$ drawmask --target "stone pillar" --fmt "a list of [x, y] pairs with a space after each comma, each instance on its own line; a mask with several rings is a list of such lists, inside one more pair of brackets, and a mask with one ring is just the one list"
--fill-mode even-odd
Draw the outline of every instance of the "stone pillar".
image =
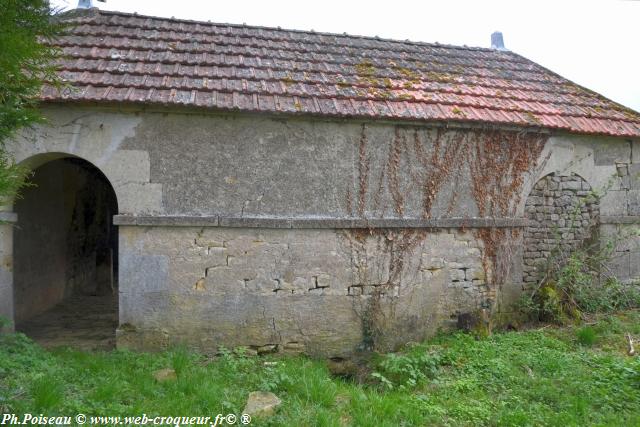
[[12, 212], [0, 212], [0, 316], [10, 322], [4, 329], [9, 331], [13, 331], [15, 327], [14, 322], [14, 315], [13, 274], [13, 228], [14, 224], [17, 220], [17, 215]]

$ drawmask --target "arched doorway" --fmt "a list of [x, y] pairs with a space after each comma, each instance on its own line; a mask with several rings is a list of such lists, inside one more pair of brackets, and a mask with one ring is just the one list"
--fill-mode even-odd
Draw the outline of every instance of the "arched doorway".
[[538, 282], [542, 275], [548, 258], [552, 256], [566, 256], [576, 249], [593, 240], [599, 223], [599, 204], [589, 183], [577, 174], [568, 174], [564, 175], [552, 173], [540, 179], [535, 185], [525, 202], [525, 214], [529, 224], [524, 234], [523, 278], [524, 286], [528, 287]]
[[30, 180], [31, 186], [25, 188], [13, 207], [19, 219], [14, 230], [14, 304], [16, 330], [23, 332], [45, 345], [69, 345], [84, 348], [100, 348], [113, 346], [117, 324], [117, 261], [118, 235], [111, 218], [118, 212], [116, 195], [109, 181], [99, 169], [83, 159], [71, 157], [53, 159], [31, 159], [31, 164], [43, 163], [34, 169]]

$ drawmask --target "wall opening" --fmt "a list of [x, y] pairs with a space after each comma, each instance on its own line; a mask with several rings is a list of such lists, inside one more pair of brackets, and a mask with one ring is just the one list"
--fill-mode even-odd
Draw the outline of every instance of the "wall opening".
[[539, 281], [544, 272], [548, 258], [554, 255], [554, 250], [565, 256], [575, 250], [598, 239], [594, 234], [599, 220], [599, 203], [593, 194], [590, 184], [577, 174], [560, 175], [553, 173], [544, 177], [538, 181], [527, 198], [525, 205], [525, 213], [529, 223], [524, 235], [523, 280], [525, 287], [530, 287]]
[[118, 254], [117, 228], [113, 226], [112, 218], [118, 211], [116, 195], [111, 185], [103, 173], [87, 161], [78, 158], [68, 157], [49, 161], [34, 169], [30, 182], [34, 185], [23, 190], [22, 197], [16, 201], [14, 209], [18, 216], [18, 223], [14, 230], [14, 303], [16, 328], [47, 346], [64, 345], [99, 348], [112, 346], [115, 341], [115, 330], [117, 326], [118, 300], [117, 284]]

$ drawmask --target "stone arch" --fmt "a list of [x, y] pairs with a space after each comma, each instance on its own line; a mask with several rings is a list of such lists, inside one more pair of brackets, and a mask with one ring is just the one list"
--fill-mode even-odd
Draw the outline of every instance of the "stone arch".
[[535, 284], [540, 278], [540, 268], [554, 250], [560, 250], [564, 253], [570, 252], [582, 246], [593, 239], [599, 220], [599, 204], [589, 183], [578, 174], [562, 174], [552, 173], [541, 178], [533, 187], [525, 203], [525, 217], [530, 221], [524, 233], [523, 280], [525, 286]]
[[118, 199], [115, 189], [104, 173], [92, 163], [79, 157], [62, 153], [47, 153], [33, 156], [20, 163], [34, 171], [29, 179], [33, 185], [23, 189], [21, 197], [14, 201], [14, 210], [17, 215], [17, 223], [13, 230], [13, 281], [14, 315], [16, 328], [45, 343], [76, 343], [64, 341], [70, 337], [79, 338], [93, 336], [99, 329], [103, 334], [106, 327], [112, 342], [117, 324], [117, 301], [118, 233], [113, 224], [113, 216], [118, 214]]
[[[126, 197], [122, 192], [123, 190], [121, 185], [117, 185], [122, 178], [113, 174], [112, 171], [107, 168], [99, 166], [93, 159], [80, 156], [76, 154], [60, 151], [35, 153], [25, 158], [17, 158], [17, 163], [33, 172], [45, 164], [55, 161], [65, 159], [75, 159], [80, 162], [84, 162], [99, 173], [109, 185], [113, 192], [120, 206], [120, 200]], [[10, 205], [15, 205], [15, 201]], [[10, 209], [11, 206], [4, 207]]]
[[14, 139], [7, 141], [6, 151], [19, 163], [34, 167], [47, 160], [70, 156], [84, 159], [101, 170], [111, 183], [117, 195], [120, 213], [131, 215], [151, 215], [163, 212], [162, 184], [151, 182], [151, 165], [149, 152], [145, 150], [129, 149], [127, 140], [135, 136], [137, 126], [142, 119], [136, 115], [81, 109], [58, 108], [49, 106], [43, 113], [47, 119], [47, 124], [23, 131]]

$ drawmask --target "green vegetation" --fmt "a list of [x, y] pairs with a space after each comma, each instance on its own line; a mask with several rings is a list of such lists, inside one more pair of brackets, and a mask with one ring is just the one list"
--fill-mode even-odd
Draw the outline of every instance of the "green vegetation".
[[[284, 401], [273, 417], [254, 420], [253, 425], [339, 426], [344, 425], [367, 426], [431, 425], [438, 426], [588, 426], [640, 426], [640, 358], [627, 356], [625, 334], [640, 335], [640, 311], [631, 311], [594, 319], [588, 327], [543, 327], [526, 331], [498, 333], [483, 339], [460, 333], [439, 336], [422, 344], [410, 346], [402, 352], [374, 357], [362, 382], [330, 376], [326, 362], [300, 357], [247, 357], [240, 351], [223, 350], [215, 359], [191, 352], [182, 347], [155, 354], [136, 353], [121, 350], [104, 353], [86, 353], [68, 349], [44, 350], [20, 334], [0, 336], [0, 411], [20, 414], [26, 412], [67, 415], [81, 412], [89, 415], [128, 416], [145, 414], [203, 416], [220, 413], [241, 413], [249, 392], [257, 390], [272, 391]], [[172, 367], [177, 373], [177, 380], [158, 382], [153, 378], [153, 371]]]
[[53, 60], [59, 55], [59, 51], [46, 43], [60, 34], [64, 30], [61, 23], [52, 18], [52, 11], [47, 0], [7, 0], [2, 2], [2, 10], [0, 14], [0, 204], [12, 203], [28, 173], [26, 169], [16, 165], [4, 150], [4, 143], [21, 129], [43, 120], [37, 108], [38, 97], [43, 80], [57, 86], [61, 83], [55, 71]]
[[633, 283], [624, 284], [614, 277], [601, 278], [601, 272], [606, 270], [606, 266], [612, 257], [611, 253], [615, 244], [610, 242], [603, 248], [595, 251], [591, 248], [573, 251], [567, 258], [557, 257], [550, 257], [549, 264], [557, 260], [557, 265], [547, 271], [545, 279], [540, 282], [537, 287], [522, 297], [518, 303], [518, 309], [531, 320], [552, 322], [561, 324], [573, 321], [578, 321], [593, 314], [612, 313], [620, 310], [640, 308], [640, 285]]
[[597, 333], [593, 328], [589, 326], [584, 326], [586, 327], [581, 328], [576, 331], [576, 336], [580, 344], [587, 346], [593, 346], [597, 339]]
[[376, 70], [375, 66], [373, 64], [370, 60], [366, 59], [363, 60], [354, 66], [357, 74], [361, 76], [370, 76], [375, 74]]
[[457, 107], [454, 106], [452, 109], [452, 112], [457, 115], [464, 115], [464, 112]]
[[43, 81], [59, 82], [52, 61], [59, 54], [58, 50], [41, 42], [53, 40], [62, 30], [61, 24], [52, 18], [48, 0], [7, 0], [2, 2], [2, 13], [0, 13], [0, 80], [0, 141], [4, 141], [19, 129], [41, 120], [37, 107], [38, 94]]

